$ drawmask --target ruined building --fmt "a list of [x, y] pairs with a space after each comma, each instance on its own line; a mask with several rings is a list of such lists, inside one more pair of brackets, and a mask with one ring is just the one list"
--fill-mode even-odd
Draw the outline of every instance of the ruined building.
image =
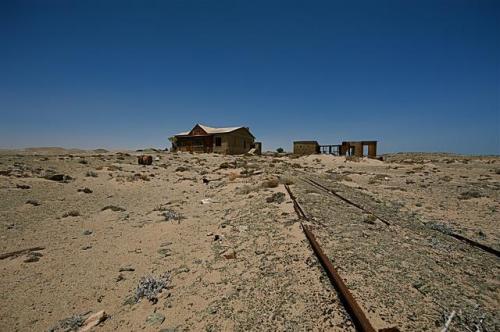
[[260, 143], [255, 143], [255, 138], [248, 127], [239, 127], [217, 128], [205, 126], [197, 123], [190, 131], [180, 133], [176, 135], [171, 139], [172, 143], [172, 151], [197, 152], [231, 154], [243, 154], [248, 152], [254, 148], [260, 149]]
[[[361, 157], [366, 156], [370, 158], [377, 158], [377, 141], [343, 141], [342, 144], [330, 145], [321, 145], [316, 141], [295, 141], [293, 153], [301, 155], [316, 154], [322, 153], [323, 154], [328, 154], [340, 156], [342, 155], [349, 156], [354, 156]], [[365, 146], [367, 151], [364, 154]]]

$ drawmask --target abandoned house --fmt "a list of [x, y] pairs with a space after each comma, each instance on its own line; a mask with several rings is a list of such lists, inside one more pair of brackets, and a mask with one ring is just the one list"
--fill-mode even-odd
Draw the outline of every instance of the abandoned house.
[[296, 154], [301, 155], [316, 154], [320, 153], [320, 146], [318, 142], [316, 141], [294, 141], [293, 144], [293, 153]]
[[211, 153], [211, 152], [225, 154], [243, 154], [248, 152], [254, 148], [260, 148], [260, 143], [255, 145], [255, 138], [248, 127], [239, 127], [217, 128], [210, 127], [200, 124], [196, 124], [190, 131], [180, 133], [174, 136], [172, 140], [172, 151]]
[[332, 145], [321, 145], [316, 141], [295, 141], [294, 146], [293, 153], [298, 155], [319, 154], [328, 154], [340, 156], [342, 155], [362, 157], [366, 156], [369, 158], [377, 158], [377, 141], [343, 141], [342, 144]]

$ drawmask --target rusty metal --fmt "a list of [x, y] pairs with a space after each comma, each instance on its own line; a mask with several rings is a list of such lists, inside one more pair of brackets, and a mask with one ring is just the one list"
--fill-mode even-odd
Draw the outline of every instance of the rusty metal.
[[291, 190], [288, 185], [285, 185], [285, 189], [286, 189], [289, 195], [293, 202], [294, 208], [294, 209], [299, 217], [299, 219], [308, 220], [309, 220], [303, 209], [298, 202], [296, 198], [293, 194]]
[[2, 260], [11, 257], [17, 257], [21, 255], [35, 251], [45, 250], [45, 247], [37, 246], [38, 247], [27, 248], [29, 249], [24, 249], [6, 253], [0, 254], [0, 260]]
[[498, 257], [500, 257], [500, 251], [497, 250], [493, 248], [467, 238], [455, 233], [450, 233], [440, 232], [442, 233], [450, 236], [456, 239], [466, 243], [469, 245], [480, 249], [494, 255]]
[[314, 235], [306, 225], [302, 225], [303, 230], [312, 248], [335, 288], [338, 292], [343, 303], [350, 315], [354, 324], [359, 331], [373, 332], [377, 331], [373, 327], [356, 301], [350, 292], [342, 279], [328, 258], [323, 252]]
[[[341, 300], [348, 312], [357, 329], [360, 331], [375, 332], [375, 330], [368, 320], [350, 292], [328, 258], [323, 252], [314, 235], [309, 229], [307, 225], [304, 225], [301, 221], [301, 226], [312, 248], [326, 272], [333, 285], [339, 294]], [[303, 209], [298, 202], [296, 197], [292, 192], [289, 186], [285, 184], [285, 187], [289, 195], [293, 202], [295, 210], [300, 219], [309, 220]], [[395, 327], [380, 329], [379, 332], [399, 332], [399, 329]]]
[[[372, 212], [364, 208], [358, 204], [353, 202], [346, 198], [340, 195], [331, 189], [318, 183], [318, 182], [308, 178], [303, 178], [306, 182], [323, 190], [356, 207], [372, 215], [382, 221], [385, 225], [391, 225], [388, 221], [384, 219]], [[458, 234], [449, 232], [445, 232], [434, 229], [441, 233], [452, 237], [469, 245], [494, 255], [500, 258], [500, 251], [493, 248], [470, 239]]]
[[138, 164], [143, 165], [151, 165], [153, 161], [153, 160], [152, 156], [148, 155], [140, 155], [142, 156], [138, 156]]
[[319, 183], [318, 182], [308, 178], [303, 179], [308, 183], [325, 191], [332, 195], [353, 206], [371, 215], [372, 215], [381, 221], [385, 224], [389, 226], [390, 224], [388, 221], [372, 212], [366, 209], [360, 205], [342, 196], [331, 189]]

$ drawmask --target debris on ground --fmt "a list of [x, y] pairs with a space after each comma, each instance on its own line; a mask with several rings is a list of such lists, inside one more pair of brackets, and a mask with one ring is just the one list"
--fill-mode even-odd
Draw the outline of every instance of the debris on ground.
[[109, 205], [104, 207], [100, 210], [102, 211], [111, 210], [115, 212], [121, 212], [126, 211], [126, 209], [118, 206], [113, 205]]
[[85, 318], [90, 312], [83, 314], [76, 314], [67, 318], [58, 321], [56, 325], [48, 330], [50, 332], [85, 332], [89, 331], [94, 327], [105, 321], [108, 317], [104, 310], [102, 310]]
[[24, 263], [28, 263], [35, 262], [39, 261], [40, 257], [44, 256], [43, 255], [42, 253], [36, 252], [33, 251], [28, 253], [25, 260], [24, 259]]
[[153, 161], [153, 160], [152, 156], [148, 155], [142, 155], [137, 157], [139, 166], [140, 165], [151, 165]]

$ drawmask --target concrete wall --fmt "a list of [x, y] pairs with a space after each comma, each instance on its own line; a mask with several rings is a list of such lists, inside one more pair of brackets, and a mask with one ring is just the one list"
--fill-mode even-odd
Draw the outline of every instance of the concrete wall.
[[346, 155], [352, 152], [352, 155], [359, 157], [363, 157], [363, 152], [364, 146], [368, 146], [368, 158], [376, 158], [377, 150], [377, 141], [344, 141], [341, 146], [340, 153], [342, 155]]
[[315, 154], [319, 153], [319, 144], [316, 142], [294, 142], [293, 154], [297, 154], [304, 155]]

